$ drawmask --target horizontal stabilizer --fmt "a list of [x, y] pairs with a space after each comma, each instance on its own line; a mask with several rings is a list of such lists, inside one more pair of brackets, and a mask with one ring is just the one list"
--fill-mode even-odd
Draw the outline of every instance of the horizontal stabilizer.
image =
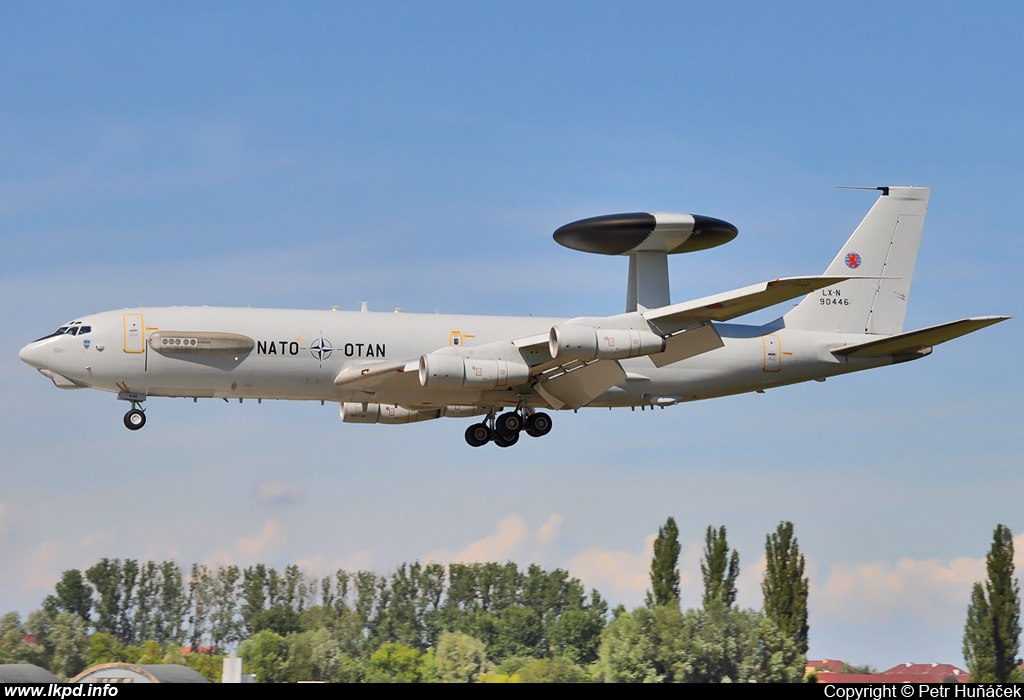
[[857, 358], [870, 358], [918, 353], [934, 346], [1008, 319], [1008, 316], [988, 316], [959, 320], [863, 343], [833, 349], [832, 353], [836, 355]]
[[706, 321], [727, 321], [805, 295], [814, 291], [840, 283], [851, 278], [847, 276], [811, 276], [778, 279], [686, 302], [643, 311], [642, 316], [665, 334], [672, 334]]

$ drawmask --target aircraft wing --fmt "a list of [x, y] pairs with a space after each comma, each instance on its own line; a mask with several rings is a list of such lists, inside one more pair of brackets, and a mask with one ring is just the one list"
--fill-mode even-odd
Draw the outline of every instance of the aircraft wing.
[[873, 358], [894, 355], [926, 354], [935, 345], [945, 342], [1008, 319], [1008, 316], [987, 316], [963, 319], [858, 344], [841, 347], [831, 350], [834, 355], [858, 358]]
[[643, 311], [641, 315], [666, 336], [704, 322], [713, 321], [724, 322], [807, 294], [852, 278], [836, 276], [811, 276], [782, 278], [694, 300]]
[[[623, 317], [612, 317], [634, 329], [637, 322], [666, 339], [665, 350], [649, 356], [656, 366], [661, 367], [721, 347], [723, 342], [710, 321], [726, 321], [809, 293], [850, 278], [813, 276], [779, 279], [683, 303], [642, 311], [630, 321]], [[526, 365], [537, 392], [556, 409], [584, 407], [609, 388], [625, 380], [626, 374], [616, 359], [571, 360], [553, 359], [549, 346], [549, 334], [544, 333], [475, 347], [473, 351], [477, 358], [487, 358]], [[340, 372], [334, 380], [335, 385], [368, 392], [419, 391], [418, 359], [397, 362], [379, 361], [351, 365]], [[598, 319], [580, 319], [583, 325]], [[623, 328], [614, 322], [607, 328]], [[436, 352], [448, 354], [446, 348]]]

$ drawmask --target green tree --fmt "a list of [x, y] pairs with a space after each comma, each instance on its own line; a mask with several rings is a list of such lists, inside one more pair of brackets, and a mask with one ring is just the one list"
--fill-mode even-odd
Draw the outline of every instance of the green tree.
[[369, 673], [367, 678], [369, 682], [409, 683], [430, 682], [434, 677], [434, 661], [432, 652], [422, 653], [410, 646], [398, 643], [385, 643], [371, 655]]
[[88, 627], [91, 623], [91, 614], [93, 603], [92, 598], [93, 588], [79, 570], [73, 569], [63, 572], [61, 579], [55, 586], [55, 595], [47, 596], [43, 604], [43, 608], [52, 612], [69, 612], [78, 615]]
[[734, 604], [736, 597], [736, 582], [739, 572], [739, 555], [735, 549], [730, 554], [726, 538], [726, 528], [722, 525], [717, 532], [709, 525], [706, 532], [705, 545], [701, 568], [704, 586], [703, 605], [706, 609], [713, 600], [721, 600], [728, 609]]
[[[770, 683], [797, 683], [802, 682], [806, 666], [806, 656], [800, 653], [794, 640], [782, 634], [772, 620], [762, 616], [758, 629], [756, 648], [752, 657], [748, 657], [744, 662], [744, 677], [747, 682]], [[875, 673], [874, 669], [863, 672]]]
[[341, 664], [342, 656], [340, 644], [332, 638], [327, 629], [322, 628], [312, 633], [309, 640], [310, 652], [310, 667], [311, 675], [310, 680], [331, 681], [336, 681]]
[[154, 617], [153, 626], [156, 640], [165, 643], [172, 643], [180, 646], [183, 640], [183, 632], [185, 619], [188, 609], [188, 603], [182, 571], [174, 561], [163, 561], [159, 567], [159, 613]]
[[0, 664], [33, 663], [39, 665], [45, 665], [45, 652], [41, 644], [25, 642], [25, 638], [27, 633], [17, 612], [10, 612], [0, 618]]
[[74, 613], [61, 612], [56, 614], [50, 622], [48, 632], [43, 643], [47, 650], [49, 659], [49, 668], [51, 672], [65, 680], [71, 678], [87, 667], [89, 643], [84, 622]]
[[100, 665], [104, 663], [123, 662], [127, 660], [122, 646], [114, 636], [108, 633], [96, 632], [89, 637], [89, 647], [87, 653], [88, 666]]
[[605, 617], [606, 605], [594, 590], [594, 604], [585, 609], [568, 609], [550, 627], [548, 633], [549, 644], [554, 655], [563, 656], [580, 666], [592, 663], [598, 658], [602, 632], [606, 623]]
[[435, 658], [437, 681], [447, 683], [467, 683], [477, 681], [480, 675], [489, 667], [485, 643], [466, 634], [456, 632], [441, 634], [437, 645]]
[[543, 629], [541, 616], [534, 608], [522, 606], [510, 606], [499, 612], [495, 621], [495, 633], [492, 647], [494, 659], [503, 659], [513, 656], [527, 656], [536, 657], [543, 656], [545, 652], [542, 642], [543, 638]]
[[232, 645], [240, 639], [241, 631], [241, 621], [238, 616], [239, 608], [238, 584], [241, 574], [239, 568], [233, 564], [226, 567], [218, 567], [212, 582], [212, 611], [210, 616], [212, 645], [217, 651], [222, 651], [224, 647]]
[[992, 545], [986, 559], [987, 578], [984, 584], [976, 583], [973, 588], [965, 627], [963, 651], [972, 680], [978, 682], [1016, 682], [1022, 680], [1018, 664], [1021, 631], [1020, 616], [1020, 585], [1014, 574], [1012, 533], [1006, 526], [999, 524], [994, 532]]
[[619, 611], [603, 633], [600, 651], [599, 676], [603, 681], [611, 683], [659, 683], [666, 679], [658, 661], [659, 641], [655, 626], [654, 612], [649, 608], [639, 608], [631, 612]]
[[119, 626], [123, 588], [120, 560], [103, 558], [85, 572], [89, 582], [94, 586], [99, 598], [96, 608], [98, 618], [95, 623], [96, 631], [119, 635]]
[[149, 560], [140, 566], [135, 599], [134, 628], [137, 639], [163, 641], [157, 637], [155, 619], [159, 614], [157, 594], [159, 582], [158, 578], [159, 570], [153, 561]]
[[237, 647], [238, 655], [244, 659], [251, 672], [255, 674], [257, 682], [270, 683], [288, 682], [287, 665], [289, 646], [284, 637], [271, 630], [261, 630]]
[[285, 638], [288, 648], [286, 663], [286, 676], [287, 682], [295, 682], [313, 679], [311, 639], [313, 632], [300, 632], [289, 634]]
[[189, 619], [189, 644], [191, 651], [198, 652], [204, 638], [208, 631], [213, 595], [213, 579], [210, 569], [206, 565], [192, 564], [189, 580], [189, 603], [191, 613]]
[[121, 603], [117, 626], [119, 638], [130, 644], [140, 640], [136, 637], [135, 620], [132, 610], [136, 603], [135, 596], [135, 587], [137, 583], [139, 568], [137, 560], [131, 559], [126, 559], [121, 569], [120, 588]]
[[180, 655], [180, 649], [174, 650], [173, 655], [165, 656], [163, 663], [180, 663], [198, 672], [212, 682], [221, 683], [223, 671], [223, 661], [225, 655], [191, 653], [184, 656]]
[[579, 683], [588, 680], [584, 670], [565, 657], [554, 657], [544, 659], [534, 660], [524, 665], [517, 673], [522, 683]]
[[804, 556], [800, 553], [797, 540], [793, 534], [793, 524], [787, 521], [779, 523], [775, 532], [766, 536], [766, 569], [762, 585], [765, 613], [777, 626], [781, 634], [794, 640], [799, 654], [806, 655], [808, 647], [808, 619], [807, 606], [809, 586], [808, 580], [804, 575], [805, 563]]
[[652, 589], [648, 592], [647, 601], [649, 606], [657, 606], [664, 605], [679, 598], [680, 580], [678, 565], [680, 546], [678, 539], [678, 529], [673, 517], [669, 517], [663, 527], [659, 528], [659, 533], [654, 543], [654, 551], [650, 574]]

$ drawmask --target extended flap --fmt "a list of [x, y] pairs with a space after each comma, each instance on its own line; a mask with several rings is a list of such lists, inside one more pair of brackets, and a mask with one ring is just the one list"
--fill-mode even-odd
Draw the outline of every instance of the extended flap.
[[538, 383], [536, 389], [556, 410], [567, 408], [580, 408], [587, 405], [597, 397], [626, 378], [626, 374], [617, 361], [597, 361]]
[[725, 346], [716, 328], [710, 322], [696, 328], [677, 334], [666, 339], [666, 350], [649, 356], [656, 367], [660, 368], [671, 364]]

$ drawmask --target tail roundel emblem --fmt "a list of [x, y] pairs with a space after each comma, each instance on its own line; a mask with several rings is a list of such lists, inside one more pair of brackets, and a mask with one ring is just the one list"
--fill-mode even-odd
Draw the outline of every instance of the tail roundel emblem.
[[850, 269], [855, 269], [861, 266], [862, 260], [861, 256], [858, 253], [852, 252], [847, 255], [845, 259], [845, 263]]

